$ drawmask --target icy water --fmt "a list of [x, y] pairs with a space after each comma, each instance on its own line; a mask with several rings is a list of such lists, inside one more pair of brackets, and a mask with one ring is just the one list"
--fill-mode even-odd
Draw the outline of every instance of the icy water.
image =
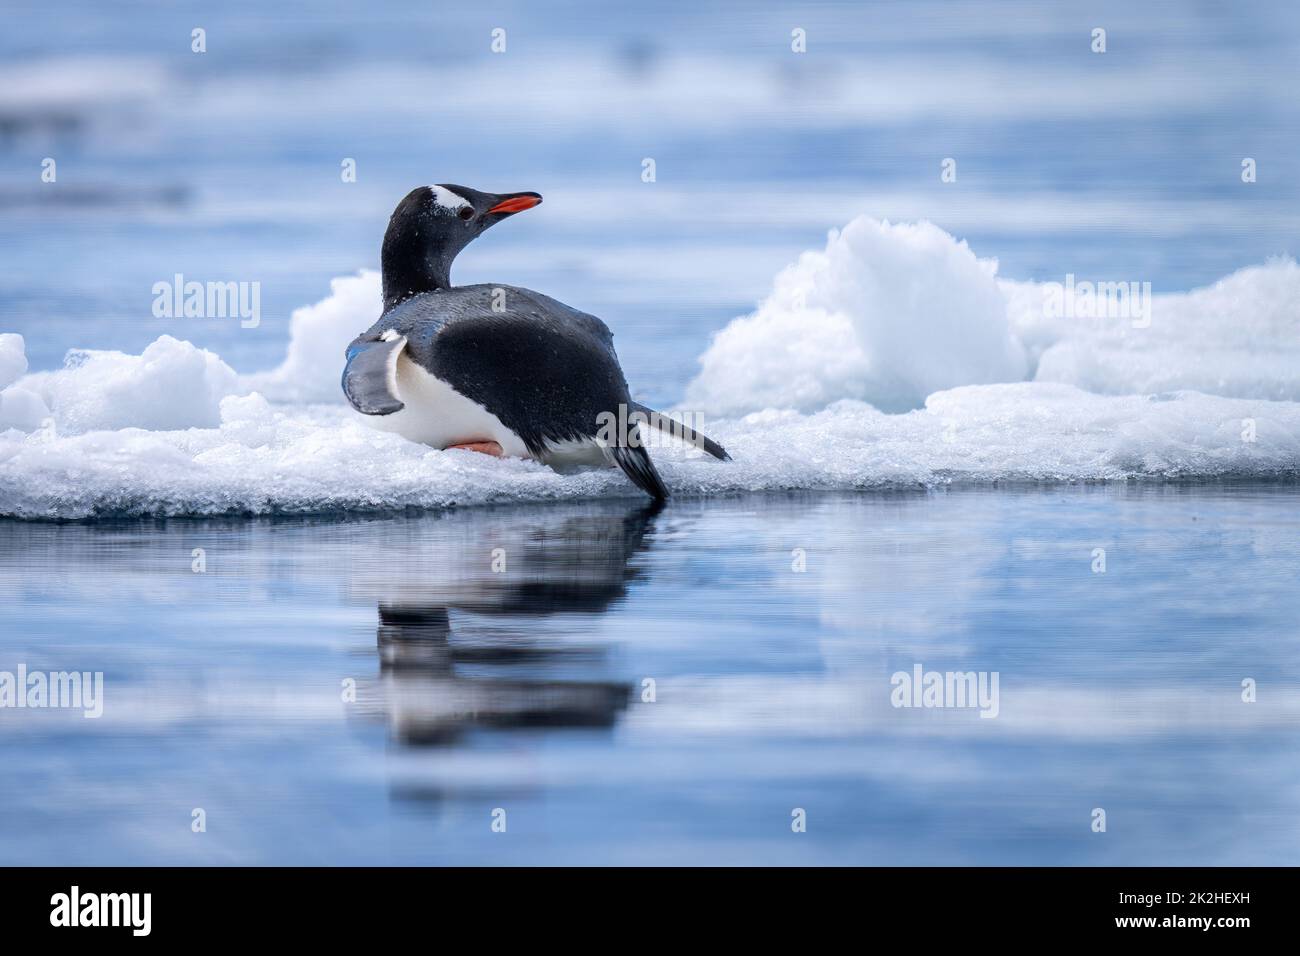
[[[765, 496], [673, 502], [658, 514], [630, 501], [462, 510], [375, 518], [0, 524], [0, 671], [103, 671], [103, 716], [58, 709], [0, 709], [0, 863], [464, 863], [1259, 864], [1300, 862], [1299, 489], [1293, 484], [1110, 485], [866, 494]], [[975, 708], [894, 708], [892, 674], [925, 670], [999, 674], [996, 716]], [[1106, 811], [1106, 832], [1093, 832], [1095, 809]], [[1242, 701], [1245, 679], [1255, 681], [1256, 701]]]

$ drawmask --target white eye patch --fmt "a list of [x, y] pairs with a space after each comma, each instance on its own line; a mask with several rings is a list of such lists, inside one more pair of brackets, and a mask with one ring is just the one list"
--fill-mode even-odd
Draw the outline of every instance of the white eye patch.
[[463, 197], [441, 186], [435, 185], [428, 186], [432, 194], [435, 206], [440, 212], [444, 211], [448, 214], [454, 214], [460, 209], [471, 204]]

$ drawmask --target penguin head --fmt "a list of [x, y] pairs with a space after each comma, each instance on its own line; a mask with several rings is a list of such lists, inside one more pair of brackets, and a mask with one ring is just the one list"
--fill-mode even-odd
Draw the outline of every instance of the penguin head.
[[491, 226], [517, 213], [541, 203], [542, 197], [536, 192], [488, 193], [453, 184], [416, 187], [394, 209], [384, 238], [382, 251], [385, 309], [416, 294], [450, 286], [450, 266], [455, 257], [466, 245]]

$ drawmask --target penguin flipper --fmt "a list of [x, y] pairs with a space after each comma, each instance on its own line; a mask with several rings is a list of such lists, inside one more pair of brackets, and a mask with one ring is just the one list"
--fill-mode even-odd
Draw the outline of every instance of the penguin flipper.
[[397, 395], [396, 378], [397, 360], [408, 342], [404, 335], [386, 339], [356, 340], [349, 347], [341, 384], [345, 395], [352, 406], [362, 414], [380, 416], [394, 413], [405, 407]]
[[669, 492], [645, 448], [638, 445], [634, 446], [620, 444], [615, 446], [604, 446], [603, 450], [608, 458], [618, 465], [631, 481], [648, 494], [657, 502], [661, 502], [668, 498]]

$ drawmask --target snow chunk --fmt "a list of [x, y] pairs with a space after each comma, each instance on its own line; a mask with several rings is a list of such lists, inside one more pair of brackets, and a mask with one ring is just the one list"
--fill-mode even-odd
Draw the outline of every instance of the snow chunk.
[[15, 382], [27, 372], [28, 364], [25, 354], [25, 343], [22, 335], [11, 333], [0, 334], [0, 389], [4, 389]]
[[29, 375], [19, 384], [40, 397], [53, 414], [59, 434], [68, 435], [103, 429], [141, 428], [163, 430], [216, 426], [220, 421], [219, 402], [237, 389], [236, 373], [215, 354], [164, 334], [137, 356], [114, 351], [70, 350], [62, 370]]
[[[735, 319], [717, 335], [701, 360], [702, 370], [688, 388], [685, 406], [721, 414], [741, 414], [770, 407], [814, 411], [842, 399], [864, 400], [887, 412], [918, 408], [932, 392], [963, 385], [1032, 380], [1072, 384], [1096, 394], [1147, 395], [1183, 389], [1241, 398], [1300, 401], [1300, 266], [1286, 258], [1242, 269], [1208, 287], [1189, 292], [1152, 295], [1147, 316], [1066, 314], [1049, 306], [1054, 284], [997, 280], [995, 262], [977, 259], [966, 245], [929, 223], [891, 225], [860, 217], [831, 237], [824, 252], [808, 252], [778, 276], [772, 293], [752, 315]], [[1141, 285], [1140, 277], [1079, 276], [1079, 282]]]
[[1006, 301], [996, 279], [996, 262], [977, 259], [967, 245], [930, 223], [895, 224], [859, 217], [829, 238], [824, 252], [808, 252], [777, 276], [773, 291], [754, 314], [731, 321], [717, 336], [701, 359], [702, 371], [689, 387], [684, 406], [720, 414], [737, 414], [773, 407], [812, 411], [844, 398], [864, 400], [887, 412], [918, 408], [932, 392], [961, 385], [1023, 380], [1029, 370], [1022, 346], [1010, 333]]
[[38, 429], [50, 416], [50, 411], [38, 394], [20, 386], [12, 386], [0, 392], [0, 430], [13, 428], [28, 432]]
[[1046, 307], [1047, 284], [1002, 283], [1010, 301], [1013, 326], [1038, 360], [1036, 380], [1070, 383], [1093, 392], [1108, 394], [1149, 394], [1178, 389], [1191, 389], [1225, 396], [1300, 401], [1300, 268], [1293, 259], [1281, 259], [1240, 270], [1210, 286], [1184, 293], [1153, 295], [1149, 328], [1124, 317], [1068, 318], [1050, 315]]

